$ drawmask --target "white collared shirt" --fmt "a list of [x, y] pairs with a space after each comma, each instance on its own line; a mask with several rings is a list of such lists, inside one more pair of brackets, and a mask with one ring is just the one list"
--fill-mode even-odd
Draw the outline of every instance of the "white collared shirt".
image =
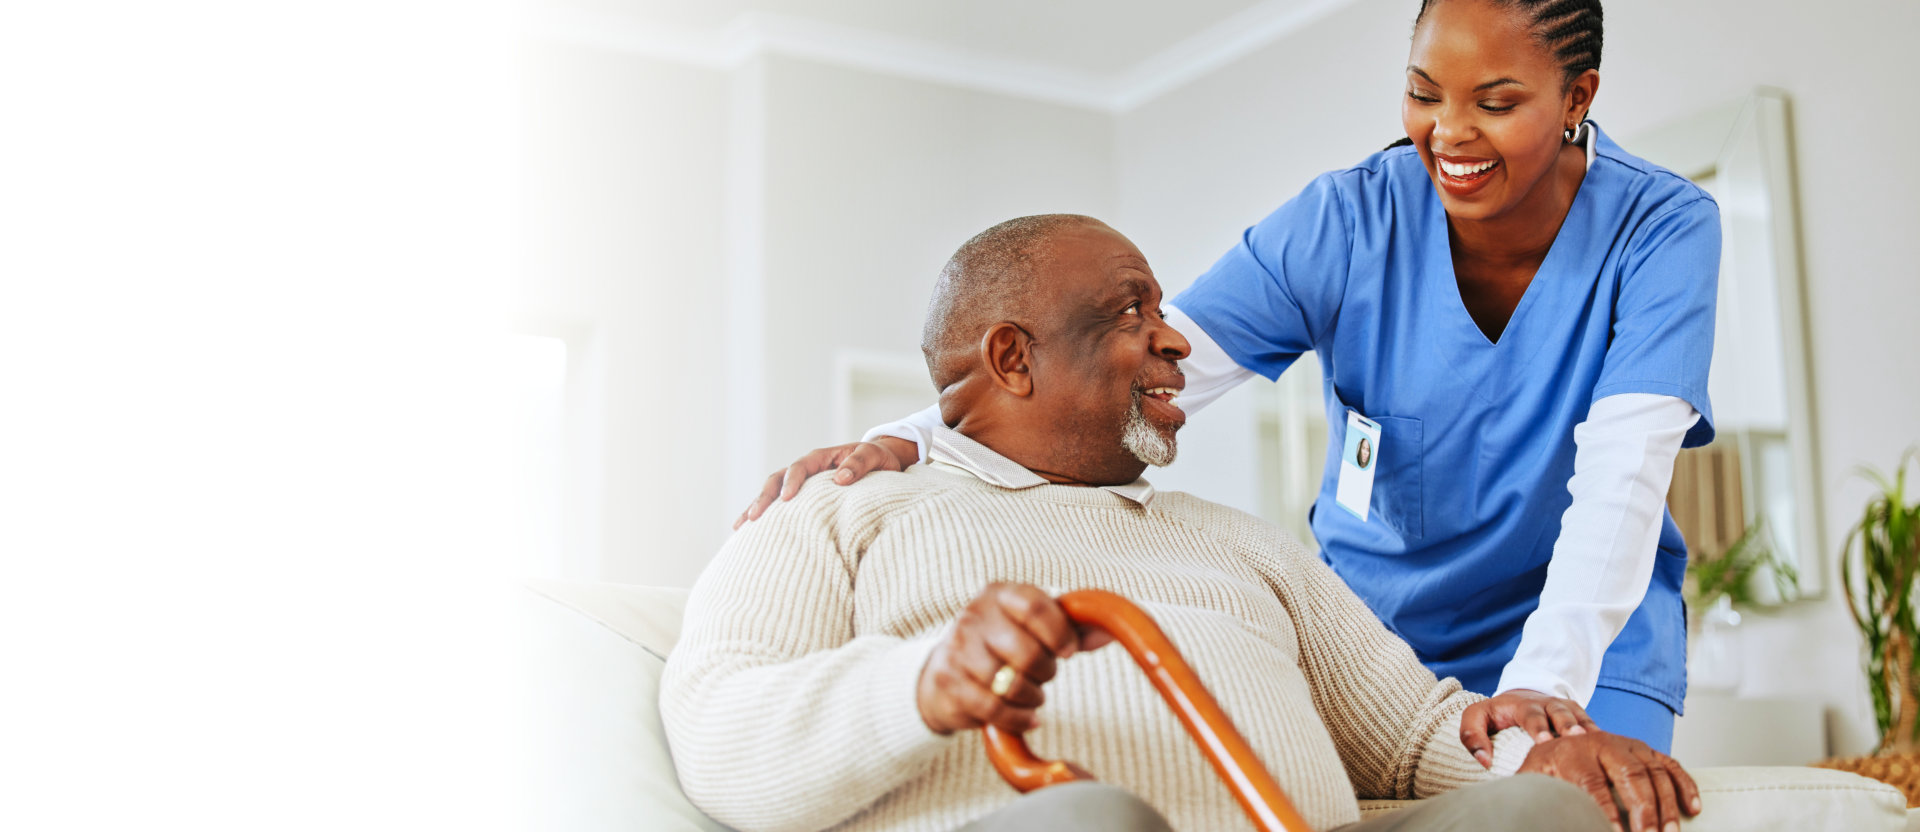
[[[969, 437], [937, 422], [933, 425], [909, 424], [910, 429], [923, 433], [914, 440], [921, 446], [924, 460], [932, 467], [970, 475], [997, 487], [1018, 490], [1049, 484], [1048, 480]], [[1146, 508], [1150, 507], [1156, 492], [1154, 487], [1143, 477], [1126, 484], [1097, 486]]]

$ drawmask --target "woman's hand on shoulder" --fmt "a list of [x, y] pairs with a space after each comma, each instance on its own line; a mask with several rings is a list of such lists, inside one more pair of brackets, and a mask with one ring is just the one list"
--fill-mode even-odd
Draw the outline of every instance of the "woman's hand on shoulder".
[[893, 437], [880, 437], [872, 442], [859, 442], [817, 449], [805, 455], [788, 467], [770, 475], [761, 492], [746, 509], [733, 525], [736, 530], [748, 521], [757, 519], [777, 500], [791, 500], [809, 477], [829, 469], [839, 469], [832, 481], [838, 485], [850, 485], [874, 470], [901, 471], [918, 460], [918, 448], [914, 443]]

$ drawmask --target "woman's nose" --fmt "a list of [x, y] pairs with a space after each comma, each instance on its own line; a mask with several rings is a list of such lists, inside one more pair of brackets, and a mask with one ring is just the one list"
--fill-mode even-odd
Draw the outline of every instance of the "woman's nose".
[[1469, 117], [1452, 106], [1441, 108], [1435, 118], [1433, 136], [1438, 143], [1451, 147], [1457, 147], [1474, 139], [1476, 132]]

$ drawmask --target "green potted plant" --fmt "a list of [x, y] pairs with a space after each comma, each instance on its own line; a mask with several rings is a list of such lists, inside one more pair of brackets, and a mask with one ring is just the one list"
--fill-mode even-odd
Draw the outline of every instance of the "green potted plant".
[[1911, 753], [1920, 748], [1920, 664], [1916, 664], [1916, 647], [1920, 647], [1920, 621], [1916, 621], [1913, 593], [1916, 578], [1920, 578], [1920, 502], [1909, 504], [1905, 489], [1907, 464], [1915, 458], [1912, 448], [1902, 456], [1892, 478], [1870, 468], [1860, 471], [1880, 489], [1869, 501], [1859, 522], [1850, 530], [1842, 552], [1842, 584], [1849, 607], [1867, 645], [1866, 670], [1881, 740], [1876, 754]]
[[1775, 604], [1794, 599], [1798, 594], [1797, 571], [1779, 557], [1764, 517], [1750, 526], [1724, 551], [1716, 554], [1703, 550], [1692, 556], [1683, 593], [1692, 614], [1688, 664], [1689, 686], [1695, 690], [1736, 692], [1743, 672], [1731, 637], [1743, 619], [1738, 609]]
[[1793, 600], [1798, 594], [1798, 576], [1792, 565], [1780, 559], [1774, 546], [1770, 529], [1763, 517], [1749, 527], [1724, 552], [1716, 555], [1698, 552], [1690, 561], [1685, 596], [1690, 608], [1701, 611], [1720, 606], [1749, 607]]

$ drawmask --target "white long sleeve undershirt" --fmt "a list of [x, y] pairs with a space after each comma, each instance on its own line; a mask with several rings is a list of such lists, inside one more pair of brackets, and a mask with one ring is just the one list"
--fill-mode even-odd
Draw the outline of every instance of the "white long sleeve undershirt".
[[1505, 667], [1496, 692], [1526, 688], [1588, 704], [1599, 678], [1601, 658], [1646, 594], [1654, 567], [1674, 461], [1688, 431], [1701, 416], [1688, 402], [1673, 396], [1630, 393], [1604, 397], [1591, 406], [1587, 421], [1575, 427], [1575, 471], [1567, 486], [1573, 499], [1563, 516], [1538, 608], [1528, 616], [1516, 654]]
[[[1674, 461], [1686, 434], [1701, 416], [1687, 401], [1673, 396], [1632, 393], [1607, 396], [1592, 404], [1586, 421], [1575, 427], [1575, 471], [1567, 486], [1574, 499], [1564, 514], [1538, 608], [1527, 618], [1516, 654], [1504, 668], [1496, 693], [1525, 688], [1587, 704], [1597, 685], [1602, 657], [1646, 594], [1652, 573]], [[1191, 355], [1179, 363], [1187, 382], [1178, 404], [1190, 416], [1256, 374], [1240, 366], [1214, 340], [1175, 307], [1167, 305], [1167, 321], [1190, 341]], [[937, 405], [868, 431], [863, 442], [885, 435], [915, 442], [924, 460], [928, 430], [943, 424]]]

